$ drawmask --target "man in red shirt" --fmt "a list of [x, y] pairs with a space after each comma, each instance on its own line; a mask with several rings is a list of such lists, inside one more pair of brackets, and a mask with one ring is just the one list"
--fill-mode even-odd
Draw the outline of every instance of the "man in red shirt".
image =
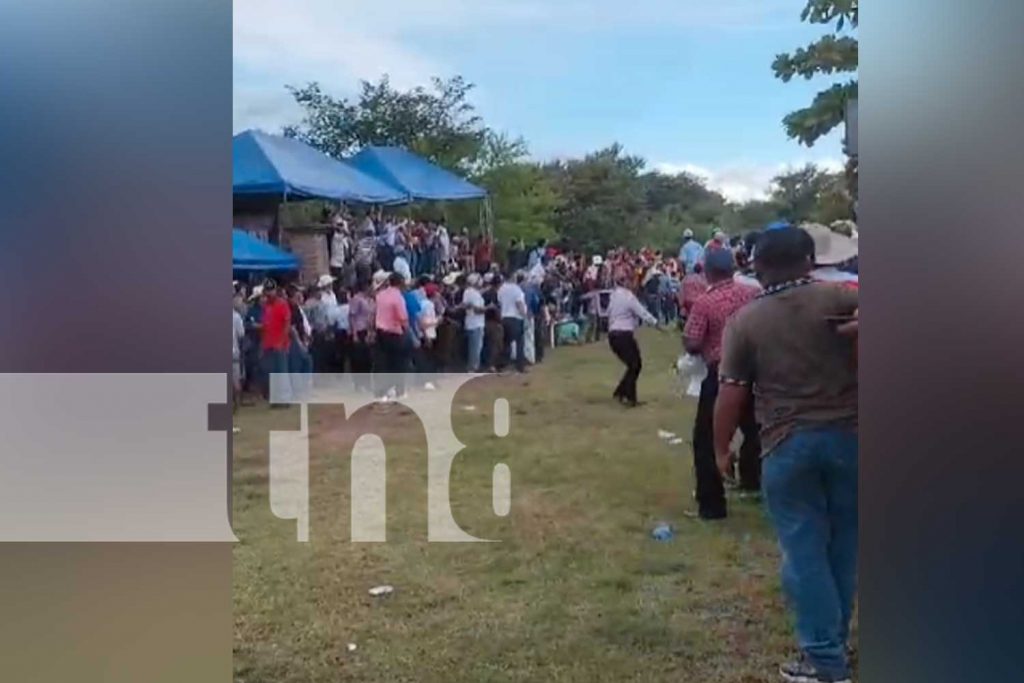
[[681, 282], [680, 289], [677, 295], [679, 300], [679, 307], [683, 318], [688, 317], [693, 306], [697, 299], [706, 292], [708, 284], [706, 279], [703, 274], [703, 267], [701, 263], [694, 264], [692, 271], [685, 274]]
[[[720, 519], [726, 517], [727, 510], [724, 486], [715, 458], [713, 413], [718, 391], [718, 366], [721, 358], [723, 334], [727, 323], [736, 312], [757, 296], [758, 289], [736, 282], [733, 278], [734, 264], [732, 252], [727, 249], [712, 249], [706, 253], [704, 269], [710, 287], [694, 302], [684, 329], [684, 344], [687, 352], [701, 355], [707, 367], [707, 375], [702, 383], [693, 432], [693, 447], [696, 478], [698, 513], [701, 519]], [[751, 401], [747, 406], [740, 422], [740, 428], [744, 437], [740, 458], [740, 487], [743, 491], [756, 493], [760, 487], [760, 439]]]
[[261, 330], [261, 342], [262, 356], [272, 405], [280, 405], [284, 402], [279, 399], [288, 399], [290, 395], [290, 380], [288, 374], [288, 356], [290, 344], [291, 308], [288, 302], [281, 296], [276, 284], [273, 280], [268, 280], [264, 286], [263, 322]]

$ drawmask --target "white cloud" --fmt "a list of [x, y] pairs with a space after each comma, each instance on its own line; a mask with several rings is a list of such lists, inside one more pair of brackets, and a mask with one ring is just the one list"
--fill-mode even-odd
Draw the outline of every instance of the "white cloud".
[[844, 162], [835, 158], [824, 158], [820, 159], [804, 159], [778, 164], [766, 164], [736, 163], [709, 168], [689, 163], [662, 162], [653, 164], [652, 169], [667, 174], [689, 173], [703, 179], [709, 188], [719, 192], [731, 201], [740, 203], [755, 200], [763, 200], [769, 196], [772, 180], [778, 174], [799, 168], [808, 163], [813, 163], [827, 170], [835, 172], [844, 169]]
[[764, 29], [780, 18], [790, 25], [795, 20], [790, 0], [635, 0], [628, 4], [616, 0], [323, 0], [233, 0], [233, 48], [236, 79], [233, 124], [236, 131], [252, 126], [272, 130], [295, 120], [295, 108], [283, 85], [319, 81], [329, 90], [345, 94], [355, 88], [358, 79], [375, 80], [387, 72], [397, 86], [404, 88], [426, 83], [432, 76], [453, 74], [457, 69], [415, 45], [425, 45], [467, 32], [513, 33], [528, 38], [530, 29], [541, 26], [576, 32], [649, 26], [700, 27], [710, 29]]

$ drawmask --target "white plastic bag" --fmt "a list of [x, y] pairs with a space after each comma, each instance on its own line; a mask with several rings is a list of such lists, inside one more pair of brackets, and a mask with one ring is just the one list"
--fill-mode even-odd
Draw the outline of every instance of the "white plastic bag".
[[683, 396], [699, 397], [701, 385], [707, 374], [707, 367], [702, 358], [692, 354], [684, 354], [679, 357], [676, 366], [677, 374]]

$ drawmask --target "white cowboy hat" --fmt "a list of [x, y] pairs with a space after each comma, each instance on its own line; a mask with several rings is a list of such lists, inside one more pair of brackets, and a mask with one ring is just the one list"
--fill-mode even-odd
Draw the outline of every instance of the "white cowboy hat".
[[328, 274], [325, 274], [320, 276], [317, 282], [317, 286], [322, 288], [329, 286], [336, 281], [336, 278]]
[[812, 237], [815, 247], [815, 263], [820, 266], [826, 266], [837, 265], [850, 260], [858, 255], [858, 244], [856, 240], [841, 234], [834, 232], [824, 225], [816, 224], [806, 224], [799, 226]]
[[379, 289], [389, 282], [390, 273], [379, 269], [372, 277], [373, 290]]
[[250, 301], [260, 297], [263, 293], [264, 288], [263, 285], [257, 285], [253, 288], [249, 298]]

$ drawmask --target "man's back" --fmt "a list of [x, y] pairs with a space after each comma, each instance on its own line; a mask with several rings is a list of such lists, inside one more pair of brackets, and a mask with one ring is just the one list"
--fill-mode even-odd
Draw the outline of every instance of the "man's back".
[[796, 430], [828, 425], [857, 426], [858, 387], [853, 341], [836, 333], [828, 317], [850, 315], [857, 307], [857, 292], [831, 284], [799, 281], [780, 288], [767, 288], [764, 293], [737, 312], [726, 327], [720, 372], [722, 382], [753, 385], [758, 420], [762, 427], [764, 451], [768, 451]]
[[501, 316], [504, 318], [523, 318], [522, 312], [516, 304], [521, 301], [525, 306], [525, 295], [523, 291], [517, 284], [507, 282], [502, 284], [497, 293], [497, 300], [501, 310]]

